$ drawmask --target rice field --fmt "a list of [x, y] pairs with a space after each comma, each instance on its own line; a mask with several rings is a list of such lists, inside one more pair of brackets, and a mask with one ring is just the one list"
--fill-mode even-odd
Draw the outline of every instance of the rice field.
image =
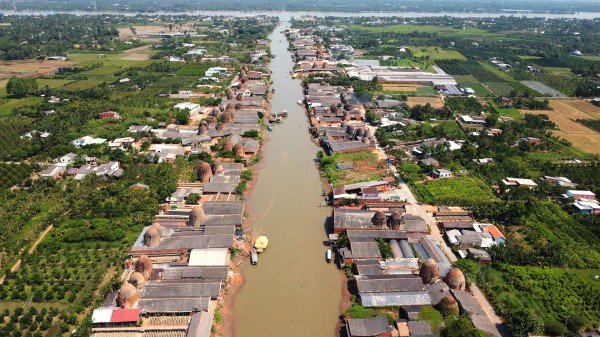
[[[559, 130], [553, 131], [553, 134], [561, 138], [563, 138], [571, 142], [573, 146], [589, 153], [596, 154], [600, 154], [600, 133], [597, 132], [577, 122], [577, 119], [600, 119], [600, 109], [582, 100], [551, 100], [550, 107], [554, 110], [546, 111], [540, 111], [522, 110], [521, 113], [544, 114], [549, 116], [551, 121], [555, 122]], [[598, 110], [591, 109], [588, 105], [598, 109]], [[586, 109], [588, 112], [581, 109]]]
[[412, 107], [416, 105], [424, 105], [429, 104], [434, 108], [441, 108], [445, 105], [444, 104], [443, 100], [439, 97], [408, 97], [407, 101], [408, 107]]

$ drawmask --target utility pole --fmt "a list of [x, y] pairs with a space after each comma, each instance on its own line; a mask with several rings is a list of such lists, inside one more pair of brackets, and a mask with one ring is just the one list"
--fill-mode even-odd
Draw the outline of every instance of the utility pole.
[[12, 0], [12, 3], [13, 11], [15, 11], [16, 13], [17, 9], [16, 4], [16, 0]]

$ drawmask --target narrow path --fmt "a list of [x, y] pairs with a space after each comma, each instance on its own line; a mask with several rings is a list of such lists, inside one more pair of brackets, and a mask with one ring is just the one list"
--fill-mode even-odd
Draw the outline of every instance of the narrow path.
[[47, 229], [42, 232], [38, 238], [34, 243], [30, 249], [28, 250], [28, 254], [32, 254], [35, 249], [41, 242], [50, 231], [51, 230], [53, 229], [53, 225], [51, 224]]
[[[28, 254], [32, 254], [35, 249], [41, 242], [53, 227], [52, 223], [49, 227], [44, 230], [36, 240], [32, 246], [28, 251]], [[11, 273], [14, 273], [20, 267], [21, 263], [21, 259], [18, 259], [13, 265], [10, 270]], [[0, 278], [0, 285], [3, 284], [6, 275], [2, 275]], [[19, 254], [21, 254], [22, 250], [21, 251]]]

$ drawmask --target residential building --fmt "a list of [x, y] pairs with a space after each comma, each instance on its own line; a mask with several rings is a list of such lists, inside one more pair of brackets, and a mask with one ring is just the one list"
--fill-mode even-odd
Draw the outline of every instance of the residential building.
[[530, 179], [516, 178], [511, 178], [507, 177], [506, 179], [502, 180], [502, 183], [508, 187], [514, 186], [526, 188], [532, 188], [537, 187], [537, 185], [534, 181]]
[[583, 199], [594, 200], [595, 198], [595, 193], [591, 192], [592, 191], [578, 190], [569, 190], [566, 192], [566, 196], [570, 198], [579, 199]]
[[107, 112], [103, 112], [99, 113], [99, 118], [102, 119], [118, 119], [120, 118], [120, 114], [118, 112], [112, 111], [105, 111]]
[[452, 176], [452, 172], [448, 170], [444, 169], [436, 169], [431, 173], [432, 177], [436, 179], [440, 179], [451, 178]]

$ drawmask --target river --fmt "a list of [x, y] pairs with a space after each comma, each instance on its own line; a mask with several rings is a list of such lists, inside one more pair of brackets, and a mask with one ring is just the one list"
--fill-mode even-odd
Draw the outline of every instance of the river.
[[277, 16], [282, 21], [290, 21], [293, 17], [298, 18], [305, 15], [319, 17], [331, 16], [342, 17], [401, 17], [405, 18], [438, 17], [444, 16], [462, 18], [494, 18], [505, 16], [528, 17], [528, 18], [541, 17], [548, 19], [556, 19], [560, 18], [575, 19], [591, 19], [600, 18], [600, 12], [556, 13], [545, 13], [509, 10], [501, 12], [402, 12], [398, 11], [384, 12], [327, 12], [305, 11], [208, 11], [200, 10], [178, 11], [162, 11], [146, 12], [124, 11], [108, 11], [104, 10], [92, 11], [87, 11], [75, 10], [71, 11], [59, 10], [25, 10], [21, 11], [5, 10], [3, 15], [44, 15], [59, 14], [88, 15], [98, 15], [105, 14], [129, 16], [143, 15], [147, 16], [168, 15], [190, 15], [231, 16], [240, 17], [260, 15], [273, 16]]
[[319, 207], [322, 200], [320, 178], [314, 160], [318, 147], [311, 142], [305, 110], [295, 102], [303, 98], [300, 80], [292, 80], [289, 72], [294, 65], [287, 50], [288, 44], [282, 31], [287, 27], [281, 24], [271, 35], [271, 51], [276, 57], [271, 63], [273, 86], [275, 92], [272, 102], [272, 111], [288, 110], [289, 117], [268, 134], [269, 138], [263, 149], [263, 168], [259, 170], [257, 182], [248, 203], [257, 219], [252, 226], [254, 239], [263, 233], [269, 237], [269, 245], [266, 251], [259, 255], [259, 263], [255, 266], [248, 264], [244, 266], [245, 283], [235, 300], [236, 321], [235, 326], [235, 337], [304, 336], [334, 336], [341, 297], [341, 280], [339, 272], [335, 265], [326, 263], [325, 257], [327, 237], [325, 229], [326, 218], [332, 214], [328, 207]]

